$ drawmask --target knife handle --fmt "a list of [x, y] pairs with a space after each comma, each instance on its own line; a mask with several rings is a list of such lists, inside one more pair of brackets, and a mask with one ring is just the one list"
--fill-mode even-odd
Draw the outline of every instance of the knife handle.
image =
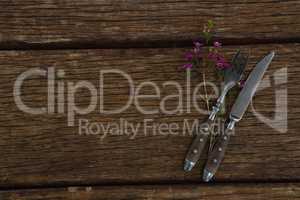
[[203, 177], [204, 181], [208, 182], [215, 174], [217, 171], [224, 157], [230, 138], [232, 131], [231, 129], [226, 129], [224, 133], [218, 138], [211, 152], [209, 153], [208, 158], [206, 165], [204, 169], [204, 173]]
[[191, 171], [199, 159], [209, 137], [210, 133], [211, 126], [213, 121], [209, 120], [206, 121], [208, 122], [201, 124], [201, 127], [199, 133], [198, 131], [192, 142], [186, 155], [184, 167], [185, 172], [186, 171]]

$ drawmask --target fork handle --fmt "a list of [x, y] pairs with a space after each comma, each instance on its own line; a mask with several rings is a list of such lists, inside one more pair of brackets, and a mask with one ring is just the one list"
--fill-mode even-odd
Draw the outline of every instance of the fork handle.
[[191, 171], [199, 159], [204, 148], [208, 139], [210, 133], [211, 125], [214, 122], [208, 119], [207, 122], [202, 124], [200, 130], [201, 131], [197, 133], [190, 146], [185, 158], [184, 169], [186, 171]]

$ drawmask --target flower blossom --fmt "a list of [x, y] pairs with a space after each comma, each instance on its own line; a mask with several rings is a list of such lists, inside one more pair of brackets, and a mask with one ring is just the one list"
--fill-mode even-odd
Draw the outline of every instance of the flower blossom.
[[185, 54], [185, 58], [187, 61], [191, 61], [192, 60], [194, 56], [192, 52], [188, 52]]
[[211, 52], [208, 55], [208, 59], [213, 62], [214, 62], [217, 68], [222, 70], [231, 67], [231, 66], [223, 56], [217, 53]]
[[195, 47], [199, 49], [204, 45], [198, 41], [195, 41], [193, 42]]
[[216, 41], [213, 43], [214, 47], [219, 48], [223, 45], [220, 43], [221, 42]]
[[195, 41], [193, 42], [194, 46], [194, 49], [193, 50], [195, 58], [202, 58], [202, 49], [201, 49], [204, 45], [199, 41]]
[[238, 84], [240, 88], [243, 88], [245, 84], [246, 81], [242, 79], [243, 80], [240, 80]]

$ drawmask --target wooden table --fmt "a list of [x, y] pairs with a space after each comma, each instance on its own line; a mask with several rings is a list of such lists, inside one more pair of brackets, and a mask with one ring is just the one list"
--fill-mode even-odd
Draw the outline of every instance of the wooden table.
[[[75, 199], [137, 199], [273, 199], [300, 199], [300, 89], [300, 0], [278, 1], [273, 0], [229, 1], [198, 0], [193, 1], [151, 0], [24, 0], [1, 0], [0, 5], [0, 110], [0, 200]], [[105, 115], [96, 110], [88, 114], [75, 116], [75, 126], [67, 126], [67, 91], [61, 92], [66, 99], [54, 100], [56, 106], [47, 108], [50, 113], [35, 115], [21, 111], [16, 104], [13, 91], [15, 82], [22, 73], [35, 67], [48, 73], [50, 68], [64, 70], [64, 76], [57, 78], [55, 84], [82, 81], [86, 80], [99, 88], [99, 70], [116, 69], [127, 73], [134, 81], [135, 86], [146, 81], [152, 81], [159, 85], [165, 95], [174, 92], [174, 89], [163, 89], [162, 84], [166, 81], [176, 81], [184, 86], [186, 79], [185, 73], [180, 66], [184, 63], [183, 54], [192, 47], [191, 40], [198, 37], [208, 19], [214, 20], [216, 36], [224, 43], [224, 49], [229, 57], [239, 48], [251, 54], [247, 71], [264, 55], [271, 50], [276, 50], [276, 56], [267, 74], [270, 77], [278, 72], [287, 74], [287, 81], [276, 84], [276, 80], [271, 80], [272, 86], [258, 93], [254, 101], [255, 109], [269, 118], [273, 116], [276, 103], [276, 91], [287, 91], [287, 131], [281, 132], [260, 121], [252, 112], [248, 112], [244, 119], [239, 123], [236, 134], [232, 139], [225, 159], [213, 182], [205, 185], [201, 180], [201, 171], [207, 155], [202, 156], [200, 162], [190, 174], [183, 171], [183, 158], [192, 139], [192, 135], [148, 135], [138, 134], [133, 140], [125, 135], [121, 136], [111, 135], [102, 140], [100, 135], [78, 135], [77, 120], [81, 117], [93, 122], [106, 123], [118, 121], [121, 117], [136, 123], [150, 117], [156, 122], [180, 122], [185, 119], [205, 119], [206, 115], [199, 115], [194, 109], [189, 113], [169, 115], [160, 112], [145, 116], [136, 110], [133, 105], [120, 114]], [[50, 101], [47, 95], [47, 78], [40, 76], [34, 76], [25, 81], [21, 90], [23, 102], [27, 105], [36, 107], [45, 106]], [[129, 92], [126, 80], [118, 75], [110, 75], [105, 80], [105, 107], [116, 108], [126, 102]], [[76, 106], [88, 106], [91, 98], [87, 91], [81, 90], [76, 94]], [[145, 102], [143, 106], [148, 109], [156, 108], [160, 103], [154, 100]], [[211, 70], [208, 69], [207, 80], [217, 82]], [[202, 78], [196, 76], [191, 79], [191, 86], [197, 85]], [[57, 111], [57, 105], [64, 105], [65, 110]], [[171, 107], [176, 105], [170, 102]]]

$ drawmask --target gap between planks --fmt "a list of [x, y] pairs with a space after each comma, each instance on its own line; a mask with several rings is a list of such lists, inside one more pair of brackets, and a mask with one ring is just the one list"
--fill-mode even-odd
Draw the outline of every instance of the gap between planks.
[[[54, 42], [42, 44], [38, 43], [12, 42], [0, 42], [0, 51], [5, 51], [12, 50], [16, 51], [18, 50], [22, 51], [39, 50], [69, 50], [92, 49], [122, 49], [155, 48], [184, 48], [192, 46], [192, 40], [173, 40], [153, 41], [149, 40], [141, 41], [117, 42], [106, 42], [95, 40], [94, 41], [72, 42]], [[241, 39], [233, 38], [215, 38], [222, 42], [223, 46], [243, 46], [252, 45], [285, 44], [300, 43], [300, 37], [298, 38], [272, 38], [266, 39], [246, 38]]]
[[224, 197], [232, 199], [291, 199], [298, 199], [300, 196], [300, 183], [290, 183], [286, 184], [278, 183], [271, 183], [264, 184], [258, 183], [251, 183], [249, 184], [200, 184], [182, 185], [144, 185], [134, 186], [130, 185], [118, 187], [114, 186], [92, 186], [80, 187], [74, 186], [58, 188], [30, 189], [26, 190], [22, 189], [18, 190], [12, 190], [0, 191], [0, 196], [1, 200], [9, 200], [16, 199], [20, 200], [24, 199], [29, 200], [39, 199], [47, 197], [49, 199], [55, 200], [64, 199], [112, 199], [110, 200], [125, 199], [139, 200], [164, 199], [164, 200], [171, 199], [185, 199], [196, 200], [200, 198], [203, 199], [224, 199]]

